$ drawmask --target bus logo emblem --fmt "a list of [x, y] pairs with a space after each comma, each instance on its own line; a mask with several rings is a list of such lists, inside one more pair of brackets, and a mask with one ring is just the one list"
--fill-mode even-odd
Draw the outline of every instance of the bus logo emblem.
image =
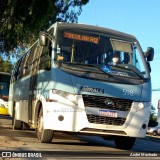
[[114, 106], [114, 102], [108, 100], [104, 100], [104, 102], [106, 105], [111, 107]]
[[104, 93], [104, 89], [99, 88], [85, 87], [81, 87], [81, 91], [86, 92], [99, 93], [103, 94]]

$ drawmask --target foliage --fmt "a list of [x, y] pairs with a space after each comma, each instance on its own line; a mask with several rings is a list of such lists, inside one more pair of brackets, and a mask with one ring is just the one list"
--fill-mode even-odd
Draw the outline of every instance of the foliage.
[[0, 3], [0, 55], [5, 54], [9, 55], [9, 53], [16, 53], [17, 46], [20, 46], [23, 50], [26, 46], [27, 48], [26, 44], [32, 44], [35, 39], [37, 39], [39, 31], [41, 30], [45, 30], [52, 24], [57, 21], [70, 22], [77, 22], [78, 20], [78, 16], [81, 14], [82, 10], [82, 6], [87, 4], [90, 0], [1, 0]]
[[150, 127], [154, 127], [158, 125], [157, 118], [157, 116], [155, 114], [155, 108], [152, 104], [151, 109], [151, 111], [150, 118], [148, 126]]
[[156, 110], [154, 106], [152, 104], [151, 106], [151, 111], [150, 109], [151, 115], [152, 115], [156, 114], [155, 110]]
[[0, 56], [0, 71], [5, 72], [9, 72], [10, 74], [13, 66], [8, 60], [6, 61], [4, 61]]

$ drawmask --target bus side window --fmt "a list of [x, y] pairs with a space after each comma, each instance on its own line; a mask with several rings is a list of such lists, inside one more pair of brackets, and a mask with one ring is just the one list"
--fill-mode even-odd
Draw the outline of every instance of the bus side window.
[[26, 54], [22, 56], [24, 57], [22, 57], [18, 68], [18, 72], [17, 79], [19, 79], [23, 77], [24, 75], [24, 71], [23, 73], [24, 68], [24, 64], [26, 59], [26, 55]]
[[15, 76], [15, 66], [12, 71], [11, 78], [11, 83], [14, 83], [16, 79]]
[[22, 75], [25, 76], [27, 75], [27, 71], [28, 67], [27, 63], [29, 55], [28, 52], [25, 54], [23, 65]]
[[44, 47], [42, 51], [42, 53], [40, 57], [40, 60], [39, 69], [50, 70], [51, 68], [51, 54], [52, 50], [51, 46], [47, 47], [49, 46], [45, 47]]
[[13, 79], [12, 77], [13, 82], [17, 80], [19, 78], [20, 72], [20, 64], [22, 59], [19, 59], [17, 62], [13, 71]]
[[37, 43], [35, 44], [34, 45], [28, 52], [27, 60], [26, 67], [26, 75], [27, 75], [31, 74], [33, 65], [32, 66], [34, 59], [34, 53], [37, 46]]

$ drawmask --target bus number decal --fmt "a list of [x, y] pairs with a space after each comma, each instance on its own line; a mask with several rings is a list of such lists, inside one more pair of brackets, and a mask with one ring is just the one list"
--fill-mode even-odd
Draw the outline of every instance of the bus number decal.
[[123, 89], [123, 95], [132, 96], [134, 95], [133, 90], [125, 89]]

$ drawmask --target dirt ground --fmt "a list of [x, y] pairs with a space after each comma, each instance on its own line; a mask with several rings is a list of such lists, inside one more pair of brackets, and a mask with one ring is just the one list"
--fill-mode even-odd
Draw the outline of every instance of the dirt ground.
[[[27, 131], [27, 132], [22, 130], [21, 132], [14, 130], [12, 130], [12, 119], [9, 117], [0, 116], [0, 143], [1, 141], [0, 146], [0, 150], [7, 150], [9, 149], [18, 147], [19, 148], [24, 147], [22, 146], [26, 145], [25, 141], [24, 141], [27, 136], [27, 134], [30, 134], [34, 131], [30, 132], [32, 131]], [[32, 135], [35, 136], [36, 138], [36, 135]]]

